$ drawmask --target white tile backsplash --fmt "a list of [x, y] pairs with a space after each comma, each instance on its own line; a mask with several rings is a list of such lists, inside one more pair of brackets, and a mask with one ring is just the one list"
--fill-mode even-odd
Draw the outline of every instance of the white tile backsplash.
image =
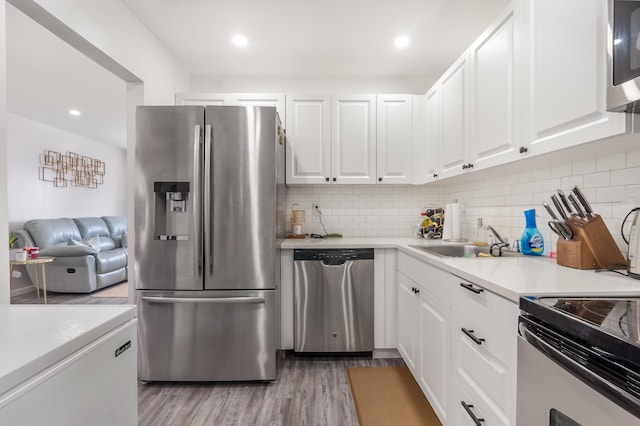
[[550, 230], [547, 224], [549, 216], [542, 206], [543, 201], [550, 202], [550, 196], [557, 188], [569, 192], [576, 183], [584, 192], [597, 213], [602, 216], [619, 246], [626, 252], [626, 247], [620, 235], [620, 226], [623, 218], [630, 209], [640, 205], [640, 151], [588, 159], [573, 163], [487, 179], [479, 179], [469, 182], [447, 184], [444, 180], [437, 188], [432, 185], [414, 186], [359, 185], [344, 186], [340, 185], [290, 187], [287, 196], [289, 206], [295, 202], [306, 211], [305, 232], [324, 233], [318, 217], [311, 212], [311, 202], [318, 202], [323, 212], [323, 220], [327, 232], [340, 232], [346, 237], [408, 237], [413, 235], [413, 229], [418, 223], [418, 214], [424, 207], [440, 205], [456, 200], [466, 207], [462, 219], [462, 236], [471, 239], [478, 217], [482, 217], [485, 224], [491, 225], [510, 241], [520, 238], [525, 225], [523, 210], [536, 208], [537, 224], [545, 239], [547, 249], [555, 249], [557, 237]]

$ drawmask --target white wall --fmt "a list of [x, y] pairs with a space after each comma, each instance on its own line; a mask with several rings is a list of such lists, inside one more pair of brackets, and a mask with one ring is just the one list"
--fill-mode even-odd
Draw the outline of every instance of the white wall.
[[[0, 182], [6, 182], [7, 171], [6, 166], [7, 149], [6, 140], [6, 101], [7, 97], [6, 82], [7, 75], [6, 61], [3, 59], [0, 62]], [[9, 273], [8, 233], [2, 229], [6, 229], [7, 217], [7, 189], [6, 184], [0, 184], [0, 277], [8, 277]], [[6, 2], [0, 1], [0, 58], [7, 58], [6, 41]], [[6, 283], [0, 278], [0, 304], [7, 304], [10, 300], [8, 280]]]
[[[77, 217], [115, 215], [127, 215], [126, 201], [127, 177], [126, 150], [45, 125], [14, 114], [7, 114], [7, 142], [9, 163], [7, 167], [8, 173], [7, 183], [8, 189], [8, 218], [10, 229], [19, 228], [26, 220], [38, 218]], [[51, 150], [63, 153], [69, 151], [101, 160], [107, 165], [103, 184], [96, 189], [73, 187], [54, 187], [53, 183], [39, 180], [40, 157], [45, 150]]]
[[144, 102], [148, 105], [173, 105], [175, 93], [189, 90], [189, 78], [186, 69], [178, 62], [120, 0], [19, 0], [20, 3], [36, 3], [118, 63], [144, 82]]

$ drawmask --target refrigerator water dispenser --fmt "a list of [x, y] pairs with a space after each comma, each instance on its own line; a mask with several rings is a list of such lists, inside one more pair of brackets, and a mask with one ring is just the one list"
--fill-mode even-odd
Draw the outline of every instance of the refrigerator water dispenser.
[[154, 239], [159, 240], [189, 240], [188, 232], [189, 224], [189, 217], [187, 213], [187, 201], [190, 190], [190, 186], [189, 182], [154, 182], [155, 204], [155, 216]]

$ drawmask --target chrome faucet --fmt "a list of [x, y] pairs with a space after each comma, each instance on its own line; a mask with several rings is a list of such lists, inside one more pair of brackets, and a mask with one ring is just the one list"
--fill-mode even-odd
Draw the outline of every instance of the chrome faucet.
[[508, 242], [503, 238], [500, 235], [492, 226], [488, 225], [487, 224], [487, 228], [499, 242], [501, 244], [506, 245], [504, 246], [508, 245]]
[[500, 236], [500, 235], [492, 226], [488, 225], [486, 227], [489, 231], [498, 241], [498, 243], [491, 244], [490, 249], [490, 254], [494, 256], [493, 252], [493, 248], [496, 247], [498, 248], [498, 255], [496, 256], [502, 256], [502, 249], [507, 247], [510, 245], [509, 244], [506, 239]]

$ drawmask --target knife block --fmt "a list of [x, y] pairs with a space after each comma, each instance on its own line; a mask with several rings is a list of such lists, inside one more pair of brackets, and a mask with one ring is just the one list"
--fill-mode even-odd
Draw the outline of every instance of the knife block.
[[574, 235], [573, 240], [558, 240], [557, 247], [557, 263], [561, 265], [579, 269], [593, 269], [597, 268], [608, 269], [626, 269], [626, 262], [623, 255], [601, 217], [597, 215], [587, 220], [574, 217], [568, 219], [567, 223], [571, 228]]

